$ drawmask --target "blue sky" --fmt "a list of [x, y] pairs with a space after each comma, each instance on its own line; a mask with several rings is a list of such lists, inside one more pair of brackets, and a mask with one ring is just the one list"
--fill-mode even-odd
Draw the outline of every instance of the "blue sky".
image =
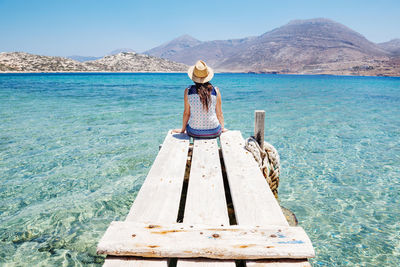
[[298, 0], [221, 1], [215, 0], [180, 1], [92, 0], [0, 0], [0, 51], [23, 51], [36, 54], [65, 56], [72, 55], [100, 56], [118, 48], [131, 48], [138, 52], [141, 52], [159, 45], [183, 34], [188, 34], [202, 41], [208, 40], [238, 38], [258, 35], [283, 25], [294, 19], [307, 19], [319, 17], [329, 18], [345, 25], [360, 33], [373, 42], [383, 42], [395, 38], [400, 38], [400, 0], [337, 0], [333, 1], [323, 0], [316, 1]]

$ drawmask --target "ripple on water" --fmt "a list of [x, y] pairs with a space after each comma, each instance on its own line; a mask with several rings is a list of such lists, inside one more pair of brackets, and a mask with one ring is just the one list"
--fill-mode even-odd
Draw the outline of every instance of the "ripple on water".
[[[0, 262], [12, 265], [101, 265], [105, 257], [96, 255], [96, 245], [111, 221], [124, 219], [155, 157], [168, 129], [180, 127], [183, 90], [189, 83], [185, 74], [146, 74], [114, 75], [0, 75], [0, 247]], [[399, 198], [400, 186], [400, 108], [399, 79], [385, 78], [271, 75], [216, 74], [213, 81], [221, 88], [226, 126], [230, 129], [240, 129], [245, 137], [252, 134], [254, 109], [263, 109], [267, 112], [266, 139], [276, 146], [281, 156], [282, 170], [279, 192], [282, 205], [295, 212], [300, 224], [308, 233], [315, 246], [317, 257], [310, 262], [316, 266], [364, 265], [369, 266], [400, 266], [400, 202]]]

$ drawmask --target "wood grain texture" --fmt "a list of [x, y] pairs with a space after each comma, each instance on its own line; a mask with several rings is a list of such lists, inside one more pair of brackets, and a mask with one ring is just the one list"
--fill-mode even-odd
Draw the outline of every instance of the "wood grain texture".
[[181, 194], [189, 144], [189, 137], [185, 134], [172, 134], [168, 133], [162, 146], [132, 206], [126, 220], [129, 221], [160, 223], [176, 222]]
[[[183, 222], [186, 223], [191, 223], [213, 225], [229, 225], [229, 221], [224, 190], [223, 181], [218, 148], [218, 144], [216, 139], [210, 139], [206, 140], [194, 139], [193, 151], [187, 196]], [[232, 267], [236, 266], [234, 261], [224, 261], [191, 259], [189, 260], [179, 259], [177, 263], [177, 267], [198, 267], [202, 266], [207, 267], [216, 267], [221, 266]]]
[[302, 259], [282, 259], [278, 260], [265, 260], [247, 261], [246, 266], [247, 267], [288, 267], [311, 267], [310, 263], [306, 260]]
[[222, 151], [231, 193], [233, 204], [235, 211], [236, 219], [239, 225], [278, 225], [289, 226], [278, 203], [271, 191], [267, 182], [250, 152], [244, 148], [245, 142], [239, 131], [229, 131], [222, 134], [220, 138]]
[[[126, 221], [143, 222], [175, 223], [177, 218], [186, 164], [189, 145], [189, 137], [185, 134], [172, 134], [170, 130], [167, 135], [153, 164], [126, 218]], [[125, 257], [120, 259], [107, 257], [103, 266], [123, 266], [142, 267], [153, 266], [168, 267], [168, 259], [149, 260], [133, 257]]]
[[166, 259], [153, 258], [153, 259], [148, 258], [144, 259], [139, 258], [135, 257], [123, 256], [107, 256], [107, 258], [103, 266], [108, 267], [121, 267], [119, 266], [128, 267], [164, 267], [168, 266], [168, 260]]
[[219, 156], [218, 145], [216, 139], [209, 140], [195, 140], [194, 142], [191, 168], [184, 215], [184, 223], [215, 225], [220, 225], [222, 224], [229, 225], [229, 219], [227, 211], [226, 201], [224, 191], [223, 179]]
[[101, 254], [148, 257], [161, 257], [192, 258], [201, 257], [219, 259], [240, 259], [305, 258], [314, 257], [315, 253], [308, 236], [301, 227], [276, 226], [260, 227], [220, 226], [200, 226], [196, 224], [176, 224], [156, 225], [131, 222], [123, 222], [113, 221], [99, 243], [97, 252]]
[[[189, 138], [185, 135], [179, 135], [174, 137], [178, 140], [171, 139], [171, 134], [169, 133], [166, 138], [163, 144], [159, 154], [156, 159], [150, 171], [148, 176], [139, 193], [135, 201], [141, 199], [145, 203], [141, 205], [133, 205], [130, 212], [127, 217], [126, 221], [137, 222], [149, 222], [153, 223], [157, 222], [162, 223], [175, 223], [179, 206], [180, 193], [182, 188], [183, 178], [183, 174], [185, 169], [187, 153]], [[166, 163], [166, 164], [160, 164], [161, 168], [166, 170], [171, 169], [171, 166], [178, 166], [180, 164], [172, 165], [177, 163], [176, 162], [168, 164], [168, 162], [164, 162], [169, 159], [174, 152], [178, 151], [182, 147], [187, 149], [184, 155], [185, 160], [183, 162], [182, 177], [180, 183], [177, 185], [181, 188], [179, 190], [175, 190], [175, 192], [179, 191], [178, 194], [179, 196], [177, 201], [175, 202], [178, 206], [172, 217], [172, 213], [168, 214], [163, 212], [156, 212], [165, 207], [170, 207], [175, 205], [169, 205], [175, 203], [164, 203], [165, 201], [159, 201], [163, 198], [159, 198], [155, 200], [156, 205], [144, 201], [149, 198], [145, 197], [154, 190], [162, 191], [160, 186], [156, 185], [154, 189], [151, 185], [145, 187], [145, 183], [146, 184], [159, 156], [163, 159], [159, 161]], [[277, 214], [273, 207], [271, 211], [266, 212], [262, 210], [261, 215], [257, 215], [258, 210], [260, 202], [265, 204], [265, 201], [258, 201], [255, 206], [247, 206], [250, 210], [245, 213], [242, 211], [246, 210], [242, 207], [245, 205], [237, 205], [243, 208], [239, 212], [235, 204], [235, 199], [233, 199], [237, 220], [240, 225], [240, 227], [248, 225], [262, 225], [277, 224], [283, 227], [288, 225], [282, 213], [282, 218], [272, 218], [268, 219], [265, 213], [269, 213], [269, 216], [273, 216], [273, 217], [282, 212], [279, 206], [279, 211]], [[229, 160], [232, 162], [230, 166], [234, 166], [239, 162], [246, 162], [243, 159], [247, 157], [247, 160], [251, 159], [255, 165], [257, 171], [258, 168], [259, 175], [263, 178], [263, 177], [251, 155], [248, 155], [248, 153], [244, 148], [244, 141], [240, 133], [236, 131], [233, 131], [225, 133], [221, 136], [221, 145], [223, 149], [224, 157], [225, 157], [225, 154], [230, 154], [234, 151], [239, 152], [241, 150], [242, 154], [235, 155], [240, 157], [235, 162], [235, 156], [231, 156]], [[168, 259], [164, 258], [157, 259], [155, 258], [147, 258], [145, 259], [140, 257], [122, 256], [118, 257], [114, 256], [108, 256], [105, 262], [104, 266], [161, 266], [165, 267], [168, 266]], [[184, 217], [184, 223], [190, 223], [190, 219], [190, 218], [194, 218], [196, 221], [196, 226], [199, 226], [204, 218], [204, 223], [208, 224], [208, 220], [210, 219], [207, 214], [220, 214], [222, 213], [216, 212], [219, 208], [214, 208], [209, 209], [209, 213], [205, 212], [200, 213], [192, 212], [198, 207], [196, 204], [205, 197], [207, 197], [208, 191], [204, 192], [204, 189], [198, 190], [195, 189], [193, 192], [199, 193], [200, 197], [193, 197], [194, 202], [187, 201], [187, 206], [192, 208], [185, 209], [185, 217], [189, 219], [186, 221]], [[309, 266], [308, 261], [303, 259], [298, 260], [292, 259], [293, 260], [288, 259], [270, 260], [262, 259], [264, 260], [251, 260], [246, 262], [247, 266], [256, 267], [254, 266], [262, 267], [260, 266], [270, 267], [291, 266], [296, 267], [305, 266]], [[227, 266], [231, 267], [235, 266], [234, 261], [230, 260], [220, 260], [200, 258], [194, 258], [189, 260], [185, 259], [178, 259], [178, 267], [186, 266], [193, 266], [197, 267], [204, 266]], [[230, 170], [233, 170], [231, 176], [236, 176], [236, 182], [238, 177], [246, 177], [250, 174], [253, 174], [255, 169], [252, 167], [250, 172], [242, 171], [240, 174], [240, 167], [234, 167]], [[245, 185], [241, 191], [246, 195], [242, 199], [246, 200], [246, 203], [252, 203], [252, 198], [249, 194], [253, 188], [251, 185], [248, 189]], [[197, 149], [200, 151], [198, 155], [208, 154], [209, 150], [206, 145], [199, 145]], [[201, 156], [198, 157], [201, 159], [198, 159], [194, 162], [202, 162], [201, 157], [205, 161], [210, 162], [208, 158]], [[243, 215], [244, 214], [250, 215], [252, 219], [246, 220], [244, 216], [239, 216], [238, 217], [238, 213]], [[169, 182], [164, 184], [164, 188], [169, 191], [168, 184], [172, 183], [172, 179], [167, 181]], [[151, 176], [160, 178], [160, 172], [155, 171]], [[171, 196], [175, 194], [166, 192], [166, 199], [172, 199]], [[206, 210], [207, 205], [200, 204], [200, 210]], [[225, 211], [222, 215], [227, 217], [226, 204], [224, 202]], [[214, 229], [216, 227], [220, 220], [216, 218], [215, 222]], [[195, 140], [195, 143], [201, 144], [198, 141], [204, 142], [209, 140]], [[214, 172], [210, 170], [210, 177], [214, 175], [219, 172]], [[192, 167], [191, 175], [193, 174], [197, 167]], [[222, 191], [223, 199], [225, 201], [224, 190], [222, 185]], [[200, 183], [200, 187], [207, 188], [204, 183]], [[180, 144], [179, 140], [183, 143], [187, 142], [187, 146]], [[217, 161], [212, 157], [210, 158], [215, 160], [211, 162], [219, 162], [219, 156]], [[276, 201], [268, 187], [269, 192], [276, 203]], [[229, 224], [229, 220], [226, 220], [225, 226]], [[203, 167], [207, 165], [200, 165], [200, 169], [205, 168]], [[158, 182], [154, 178], [153, 183], [157, 184]], [[203, 178], [207, 175], [203, 174], [200, 176]], [[224, 146], [223, 139], [227, 142]], [[236, 202], [241, 203], [237, 201], [241, 198], [236, 198]], [[190, 194], [188, 189], [188, 201]], [[166, 152], [161, 153], [164, 148]], [[248, 184], [253, 182], [247, 180]], [[258, 183], [256, 184], [260, 185], [263, 183]], [[149, 208], [154, 210], [146, 210]], [[229, 180], [230, 185], [232, 180]], [[192, 242], [187, 242], [188, 245]], [[177, 188], [173, 186], [172, 189]], [[214, 195], [218, 190], [213, 193]], [[225, 165], [227, 162], [225, 159]], [[218, 153], [215, 154], [218, 156]], [[139, 196], [143, 195], [144, 197]], [[204, 148], [204, 150], [200, 149]], [[159, 206], [158, 208], [155, 206]], [[241, 219], [237, 218], [241, 217]], [[225, 152], [224, 150], [225, 145]], [[221, 182], [222, 184], [222, 177]], [[227, 169], [228, 172], [228, 166]], [[190, 187], [190, 181], [189, 184]]]

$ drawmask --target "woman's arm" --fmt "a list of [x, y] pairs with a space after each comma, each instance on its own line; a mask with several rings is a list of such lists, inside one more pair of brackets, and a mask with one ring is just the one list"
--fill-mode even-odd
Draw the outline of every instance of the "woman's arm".
[[186, 127], [190, 117], [190, 107], [188, 99], [188, 88], [186, 88], [184, 94], [184, 109], [182, 123], [182, 127], [181, 129], [177, 129], [173, 130], [173, 132], [180, 133], [184, 133], [186, 129]]
[[183, 119], [181, 133], [185, 132], [187, 124], [189, 120], [190, 116], [190, 107], [188, 99], [188, 88], [186, 88], [184, 94], [184, 106]]
[[223, 132], [225, 132], [227, 129], [224, 128], [224, 119], [222, 109], [222, 100], [221, 95], [219, 90], [220, 89], [216, 87], [217, 95], [216, 111], [216, 115], [218, 119], [221, 126]]

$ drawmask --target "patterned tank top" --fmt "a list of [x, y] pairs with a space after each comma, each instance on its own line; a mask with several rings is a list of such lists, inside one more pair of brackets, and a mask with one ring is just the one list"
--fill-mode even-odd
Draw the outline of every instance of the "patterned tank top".
[[190, 106], [190, 116], [188, 124], [189, 124], [190, 128], [195, 129], [203, 130], [208, 129], [215, 129], [220, 125], [218, 119], [216, 115], [217, 92], [213, 86], [211, 94], [211, 102], [209, 107], [208, 112], [203, 108], [203, 105], [197, 92], [196, 87], [197, 86], [193, 85], [189, 87], [188, 94], [188, 99]]

